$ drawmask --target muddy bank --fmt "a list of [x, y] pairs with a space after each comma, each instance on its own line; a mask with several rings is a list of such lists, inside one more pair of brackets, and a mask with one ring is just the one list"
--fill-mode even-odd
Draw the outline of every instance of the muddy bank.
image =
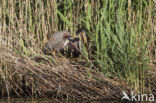
[[[26, 57], [22, 57], [16, 53], [11, 49], [4, 46], [1, 46], [0, 55], [0, 63], [2, 68], [0, 70], [1, 81], [0, 86], [0, 96], [3, 97], [9, 96], [14, 97], [23, 97], [46, 98], [51, 98], [58, 102], [66, 100], [72, 101], [97, 102], [101, 102], [105, 101], [110, 103], [114, 103], [114, 101], [120, 101], [123, 95], [123, 91], [127, 92], [125, 93], [130, 93], [131, 88], [119, 79], [111, 78], [111, 79], [106, 77], [102, 74], [96, 70], [94, 69], [87, 68], [82, 65], [71, 64], [71, 62], [65, 58], [61, 57], [57, 58], [59, 62], [55, 63], [51, 60], [51, 57], [44, 57], [42, 62], [34, 61], [36, 60]], [[146, 82], [145, 82], [148, 92], [152, 93], [156, 96], [156, 88], [155, 90], [156, 84], [156, 77], [155, 73], [156, 71], [155, 64], [147, 73], [147, 74], [150, 78], [151, 79], [146, 79]], [[149, 86], [150, 84], [150, 89], [148, 88]]]
[[27, 57], [22, 57], [9, 48], [5, 47], [6, 46], [1, 46], [0, 55], [0, 60], [2, 67], [0, 70], [1, 75], [1, 79], [0, 88], [1, 86], [0, 95], [3, 96], [11, 96], [20, 97], [24, 96], [29, 97], [47, 97], [61, 99], [71, 98], [75, 100], [89, 100], [93, 101], [110, 100], [120, 99], [122, 96], [122, 90], [128, 91], [128, 87], [124, 83], [120, 82], [117, 80], [104, 77], [101, 73], [96, 70], [93, 70], [89, 68], [81, 67], [81, 68], [77, 65], [73, 65], [65, 58], [58, 58], [59, 62], [60, 63], [53, 63], [48, 57], [43, 61], [45, 62], [37, 62]]

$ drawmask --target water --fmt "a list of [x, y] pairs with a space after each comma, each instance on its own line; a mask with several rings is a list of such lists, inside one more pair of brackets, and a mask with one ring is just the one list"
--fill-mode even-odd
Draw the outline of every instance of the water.
[[0, 101], [0, 103], [156, 103], [156, 102], [127, 102], [129, 101], [125, 102], [123, 102], [119, 101], [121, 102], [117, 101], [94, 101], [88, 102], [86, 101], [76, 102], [72, 100], [66, 100], [62, 102], [46, 98], [30, 99], [32, 98], [1, 98]]
[[57, 103], [57, 101], [52, 100], [43, 98], [37, 99], [23, 98], [1, 98], [0, 101], [0, 103]]
[[6, 98], [1, 98], [0, 101], [0, 103], [120, 103], [117, 101], [102, 101], [104, 102], [100, 101], [101, 102], [97, 101], [91, 101], [89, 102], [85, 101], [77, 102], [73, 100], [69, 100], [61, 101], [62, 102], [58, 101], [44, 98], [33, 99], [27, 98], [8, 98], [10, 99]]

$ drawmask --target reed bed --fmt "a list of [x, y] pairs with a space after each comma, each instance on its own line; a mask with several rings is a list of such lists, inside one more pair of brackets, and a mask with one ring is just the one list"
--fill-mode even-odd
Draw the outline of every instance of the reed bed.
[[[47, 97], [62, 100], [66, 99], [78, 101], [80, 100], [89, 101], [115, 100], [119, 99], [122, 95], [122, 91], [124, 90], [128, 92], [130, 88], [127, 88], [127, 85], [118, 82], [114, 80], [109, 79], [105, 77], [100, 73], [94, 70], [90, 70], [90, 69], [84, 67], [80, 69], [76, 66], [71, 64], [70, 63], [65, 57], [64, 59], [60, 58], [60, 62], [59, 65], [54, 65], [51, 61], [50, 59], [46, 59], [44, 64], [40, 64], [35, 61], [28, 58], [22, 57], [18, 55], [10, 48], [4, 47], [6, 46], [1, 46], [1, 50], [2, 48], [4, 50], [0, 52], [0, 58], [0, 63], [3, 68], [0, 72], [2, 74], [1, 77], [1, 96], [10, 96], [8, 95], [22, 97], [22, 96], [31, 97]], [[87, 69], [92, 77], [92, 78], [88, 77], [87, 73]]]
[[[104, 77], [110, 78], [114, 77], [118, 78], [133, 87], [134, 90], [139, 90], [146, 87], [145, 81], [147, 78], [145, 73], [149, 68], [147, 64], [156, 58], [156, 52], [155, 39], [156, 31], [155, 26], [156, 22], [155, 9], [156, 7], [155, 0], [103, 0], [32, 0], [0, 0], [0, 34], [1, 48], [0, 57], [1, 55], [0, 76], [1, 80], [0, 87], [1, 85], [9, 96], [10, 88], [20, 96], [20, 92], [25, 92], [21, 89], [22, 85], [20, 81], [24, 81], [24, 88], [27, 87], [32, 91], [26, 95], [46, 94], [47, 89], [53, 87], [55, 91], [62, 93], [62, 95], [78, 98], [78, 96], [84, 97], [84, 99], [89, 98], [96, 99], [102, 98], [102, 95], [113, 93], [117, 94], [116, 90], [112, 88], [120, 88], [122, 86], [113, 81], [106, 80]], [[75, 61], [78, 67], [73, 67], [72, 63], [62, 56], [58, 63], [53, 56], [47, 56], [42, 53], [42, 48], [46, 41], [48, 35], [60, 30], [65, 30], [70, 31], [73, 36], [78, 29], [86, 30], [88, 39], [87, 45], [83, 45], [83, 52], [86, 57], [79, 58], [79, 61], [86, 61], [82, 67], [82, 63]], [[109, 82], [109, 83], [103, 82], [101, 88], [99, 88], [94, 84], [99, 80], [94, 78], [94, 75], [105, 81]], [[106, 90], [104, 89], [108, 83], [114, 91]], [[93, 89], [96, 93], [97, 97], [94, 96]], [[35, 61], [36, 56], [39, 61]], [[140, 90], [144, 93], [144, 88]], [[92, 78], [94, 82], [90, 82]], [[71, 87], [73, 91], [70, 91]]]

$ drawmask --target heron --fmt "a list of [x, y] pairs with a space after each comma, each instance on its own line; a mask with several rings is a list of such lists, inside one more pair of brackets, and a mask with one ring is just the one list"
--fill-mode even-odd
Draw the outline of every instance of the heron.
[[69, 32], [65, 31], [59, 31], [55, 33], [49, 37], [48, 36], [48, 41], [43, 48], [43, 52], [46, 54], [48, 54], [52, 52], [53, 52], [54, 56], [55, 55], [55, 51], [59, 51], [58, 52], [62, 50], [64, 50], [65, 47], [68, 46], [69, 53], [70, 51], [73, 55], [75, 57], [79, 56], [80, 53], [82, 49], [82, 46], [81, 42], [86, 43], [87, 41], [87, 39], [86, 32], [82, 30], [80, 30], [76, 32], [76, 36], [71, 36], [71, 35]]
[[48, 41], [43, 48], [43, 52], [46, 53], [53, 51], [60, 51], [64, 49], [69, 43], [72, 39], [72, 37], [69, 32], [65, 31], [59, 31], [55, 33], [48, 38]]

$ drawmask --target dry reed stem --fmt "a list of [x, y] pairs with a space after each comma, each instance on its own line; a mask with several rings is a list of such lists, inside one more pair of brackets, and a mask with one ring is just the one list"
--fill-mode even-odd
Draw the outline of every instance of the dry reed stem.
[[[80, 100], [94, 100], [113, 99], [117, 99], [121, 98], [122, 89], [123, 90], [128, 91], [127, 86], [122, 83], [120, 83], [116, 81], [111, 80], [103, 76], [102, 74], [88, 68], [79, 69], [72, 65], [70, 63], [66, 58], [60, 59], [61, 60], [59, 65], [55, 65], [49, 60], [48, 60], [44, 63], [40, 64], [36, 61], [25, 58], [19, 56], [11, 50], [12, 49], [1, 45], [1, 49], [3, 49], [4, 50], [0, 52], [0, 60], [2, 60], [7, 63], [5, 66], [8, 66], [7, 71], [10, 71], [9, 76], [6, 76], [8, 81], [9, 91], [10, 89], [9, 93], [12, 89], [17, 95], [27, 94], [26, 95], [32, 96], [36, 93], [39, 97], [61, 97], [61, 98], [65, 97], [74, 98]], [[92, 76], [90, 79], [87, 75], [87, 69], [89, 70]], [[1, 69], [1, 74], [5, 74], [2, 72], [5, 67]], [[20, 92], [18, 91], [20, 88]]]

